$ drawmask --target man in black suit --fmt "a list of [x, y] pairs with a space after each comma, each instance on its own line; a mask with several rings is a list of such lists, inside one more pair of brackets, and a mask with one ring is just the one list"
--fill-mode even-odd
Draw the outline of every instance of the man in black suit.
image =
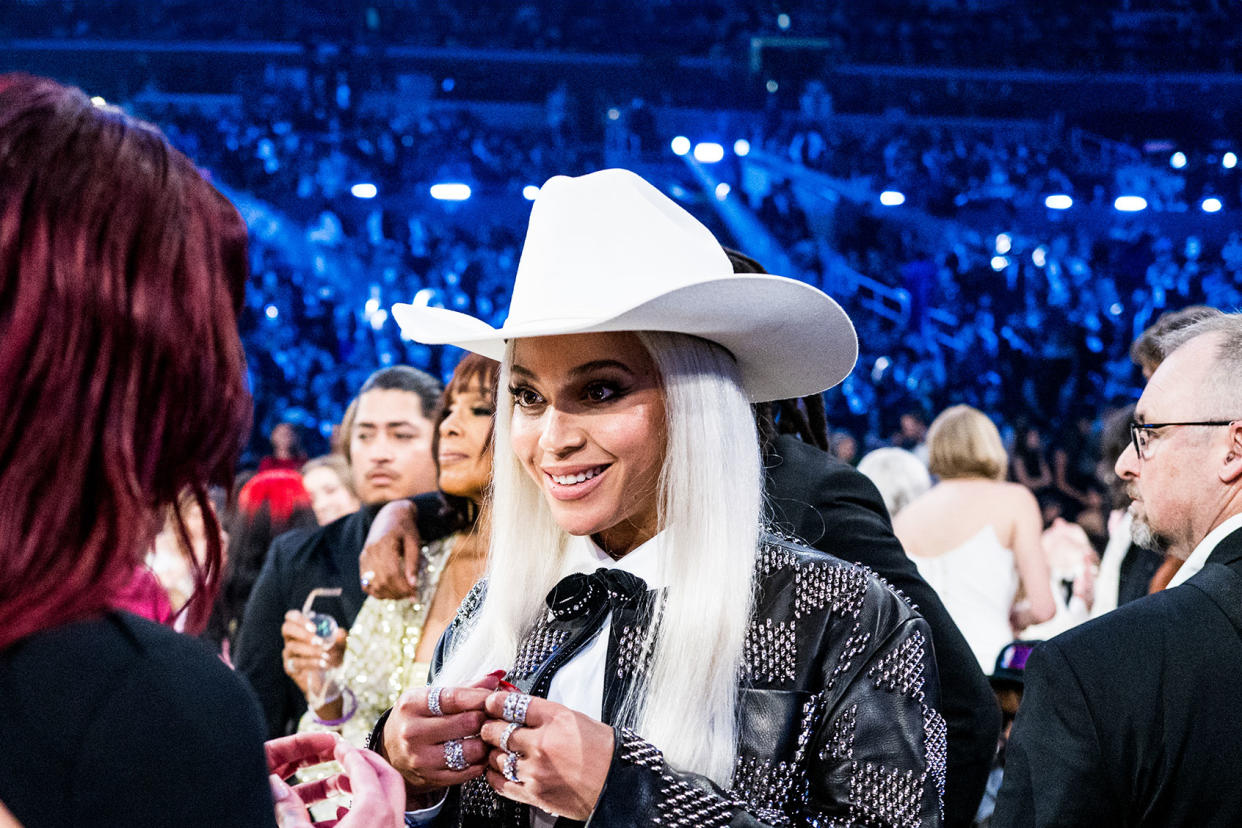
[[868, 567], [898, 589], [914, 605], [930, 626], [941, 685], [941, 714], [946, 719], [948, 748], [944, 826], [970, 826], [981, 799], [1000, 733], [1000, 711], [989, 684], [969, 646], [933, 589], [924, 581], [894, 534], [883, 499], [870, 480], [851, 466], [790, 435], [780, 435], [765, 453], [766, 490], [776, 526], [829, 555]]
[[1008, 748], [994, 826], [1242, 826], [1242, 681], [1242, 490], [1242, 313], [1205, 320], [1176, 334], [1136, 407], [1131, 444], [1115, 466], [1132, 496], [1135, 540], [1183, 559], [1207, 558], [1202, 570], [1184, 584], [1126, 605], [1039, 646], [1027, 663], [1025, 695]]
[[[375, 372], [364, 383], [341, 423], [355, 488], [364, 506], [357, 512], [313, 531], [299, 530], [275, 538], [246, 607], [234, 660], [239, 672], [247, 678], [264, 708], [270, 738], [294, 731], [306, 705], [301, 688], [307, 670], [316, 668], [323, 649], [314, 643], [300, 611], [307, 596], [316, 588], [341, 588], [340, 598], [325, 600], [314, 609], [334, 616], [340, 628], [330, 653], [339, 662], [344, 652], [344, 632], [353, 622], [365, 597], [360, 585], [359, 554], [374, 514], [383, 503], [436, 489], [436, 466], [430, 450], [441, 384], [425, 372], [407, 366], [395, 366]], [[437, 510], [428, 508], [422, 514], [432, 516]]]

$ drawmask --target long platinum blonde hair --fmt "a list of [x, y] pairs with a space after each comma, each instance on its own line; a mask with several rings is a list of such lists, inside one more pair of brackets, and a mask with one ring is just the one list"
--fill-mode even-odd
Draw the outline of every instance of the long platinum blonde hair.
[[[744, 643], [752, 607], [762, 499], [762, 480], [756, 428], [733, 358], [721, 347], [690, 335], [639, 331], [638, 338], [651, 355], [662, 377], [668, 432], [667, 447], [659, 484], [659, 518], [667, 552], [660, 563], [667, 594], [660, 622], [649, 629], [652, 657], [646, 679], [635, 683], [621, 705], [618, 724], [630, 726], [662, 750], [672, 766], [706, 775], [723, 786], [730, 782], [736, 758], [736, 708], [738, 679], [742, 675]], [[567, 549], [586, 540], [571, 537], [555, 523], [537, 484], [528, 476], [510, 447], [513, 398], [508, 393], [512, 342], [502, 366], [500, 404], [497, 411], [492, 533], [487, 594], [471, 628], [454, 648], [436, 681], [448, 686], [476, 680], [483, 672], [513, 665], [520, 639], [546, 611], [544, 596], [567, 571]]]

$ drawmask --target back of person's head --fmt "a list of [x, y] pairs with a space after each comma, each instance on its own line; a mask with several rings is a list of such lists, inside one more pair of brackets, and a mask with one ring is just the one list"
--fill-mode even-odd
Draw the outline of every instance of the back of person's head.
[[947, 409], [935, 419], [928, 430], [927, 438], [929, 471], [941, 479], [968, 478], [982, 478], [1000, 481], [1006, 479], [1008, 459], [998, 430], [993, 422], [979, 410], [967, 405], [957, 405]]
[[360, 398], [368, 392], [376, 390], [391, 390], [407, 392], [417, 396], [421, 405], [420, 416], [433, 421], [436, 416], [439, 398], [443, 390], [440, 382], [425, 371], [407, 365], [397, 365], [375, 371], [364, 382], [346, 410], [341, 423], [341, 452], [347, 462], [352, 462], [350, 450], [350, 438]]
[[1173, 311], [1165, 312], [1135, 340], [1130, 349], [1131, 360], [1140, 367], [1145, 377], [1149, 378], [1164, 359], [1180, 342], [1179, 332], [1191, 327], [1201, 321], [1222, 315], [1221, 310], [1203, 305], [1196, 305]]
[[[208, 483], [229, 484], [251, 408], [236, 321], [247, 276], [246, 229], [238, 213], [157, 130], [110, 107], [97, 106], [79, 90], [28, 75], [0, 76], [0, 411], [0, 607], [0, 647], [34, 632], [97, 613], [110, 605], [115, 588], [129, 576], [158, 527], [160, 511], [188, 489], [214, 527], [215, 516], [206, 505]], [[209, 547], [204, 564], [195, 564], [197, 593], [188, 619], [192, 628], [205, 619], [222, 555], [217, 531], [208, 531]]]
[[1131, 499], [1126, 492], [1125, 481], [1118, 477], [1114, 471], [1116, 463], [1121, 454], [1131, 445], [1130, 424], [1134, 420], [1135, 404], [1130, 404], [1111, 413], [1105, 418], [1101, 433], [1101, 458], [1097, 468], [1097, 477], [1107, 488], [1111, 509], [1123, 509], [1129, 505]]
[[247, 481], [238, 494], [236, 511], [228, 520], [228, 559], [225, 578], [206, 632], [207, 637], [217, 642], [234, 637], [248, 597], [257, 579], [271, 544], [277, 536], [293, 529], [313, 527], [317, 525], [310, 498], [297, 471], [273, 470], [256, 473]]
[[857, 469], [872, 481], [880, 492], [890, 516], [894, 517], [911, 502], [931, 488], [932, 482], [926, 466], [916, 455], [904, 449], [893, 447], [887, 447], [870, 451], [860, 462]]

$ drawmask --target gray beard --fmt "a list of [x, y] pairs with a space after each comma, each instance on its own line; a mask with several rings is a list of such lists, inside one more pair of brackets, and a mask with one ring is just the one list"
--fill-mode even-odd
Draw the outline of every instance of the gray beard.
[[1131, 534], [1133, 542], [1140, 547], [1156, 552], [1163, 555], [1167, 554], [1172, 544], [1169, 538], [1153, 531], [1149, 524], [1136, 518], [1131, 522]]

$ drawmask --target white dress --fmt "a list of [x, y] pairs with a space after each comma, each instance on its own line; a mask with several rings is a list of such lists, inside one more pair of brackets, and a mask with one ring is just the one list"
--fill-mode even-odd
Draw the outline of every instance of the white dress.
[[910, 556], [923, 577], [937, 593], [969, 644], [986, 676], [992, 674], [999, 651], [1014, 638], [1010, 625], [1010, 613], [1019, 583], [1013, 552], [1001, 543], [993, 527], [988, 525], [958, 547], [934, 556]]

